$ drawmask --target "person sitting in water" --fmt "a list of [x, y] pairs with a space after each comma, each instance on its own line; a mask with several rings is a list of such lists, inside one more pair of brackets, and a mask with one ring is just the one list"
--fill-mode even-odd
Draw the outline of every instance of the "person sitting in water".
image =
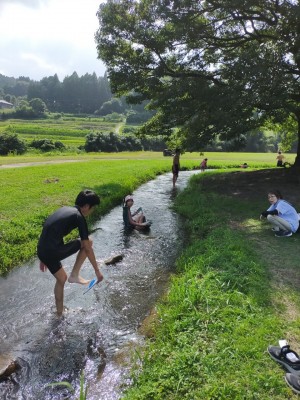
[[277, 190], [273, 190], [268, 193], [268, 199], [271, 205], [267, 210], [262, 212], [259, 219], [267, 218], [268, 222], [272, 224], [272, 229], [275, 233], [275, 237], [289, 237], [298, 230], [299, 224], [299, 218], [297, 212], [293, 206], [283, 199], [281, 193]]
[[133, 205], [134, 201], [132, 195], [127, 195], [123, 200], [123, 219], [125, 227], [125, 228], [129, 229], [128, 228], [140, 230], [144, 230], [150, 226], [150, 222], [146, 222], [146, 219], [144, 215], [141, 207], [137, 209], [134, 213], [131, 213], [131, 210], [130, 210]]

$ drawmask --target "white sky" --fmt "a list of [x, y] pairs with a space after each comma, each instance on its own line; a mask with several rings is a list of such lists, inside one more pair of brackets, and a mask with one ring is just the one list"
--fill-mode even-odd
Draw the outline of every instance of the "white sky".
[[47, 76], [53, 76], [56, 72], [61, 82], [65, 76], [70, 76], [75, 70], [80, 77], [85, 74], [95, 72], [97, 76], [104, 76], [105, 66], [97, 57], [97, 53], [94, 35], [99, 27], [99, 23], [96, 14], [100, 4], [103, 0], [0, 0], [0, 73], [6, 76], [13, 77], [25, 76], [35, 80], [39, 80]]

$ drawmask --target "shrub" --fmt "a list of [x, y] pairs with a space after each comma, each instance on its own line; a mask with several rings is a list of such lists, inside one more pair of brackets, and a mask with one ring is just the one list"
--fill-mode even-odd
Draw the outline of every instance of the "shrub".
[[6, 155], [12, 152], [18, 154], [22, 154], [26, 152], [27, 148], [27, 147], [24, 141], [20, 139], [16, 133], [2, 133], [4, 134], [0, 134], [0, 155]]
[[44, 152], [48, 152], [54, 150], [61, 150], [65, 149], [65, 145], [62, 142], [58, 141], [53, 142], [51, 139], [36, 139], [32, 141], [29, 146], [40, 150]]

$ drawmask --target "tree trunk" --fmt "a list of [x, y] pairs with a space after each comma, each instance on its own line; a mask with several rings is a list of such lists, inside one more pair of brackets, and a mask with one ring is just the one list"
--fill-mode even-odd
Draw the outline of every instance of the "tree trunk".
[[296, 155], [295, 162], [291, 167], [286, 169], [286, 177], [287, 181], [297, 184], [299, 184], [300, 182], [300, 119], [298, 115], [296, 115], [298, 123], [298, 142], [297, 151]]
[[298, 141], [297, 152], [295, 160], [294, 167], [295, 167], [299, 169], [300, 169], [300, 119], [298, 118], [297, 117], [298, 123]]

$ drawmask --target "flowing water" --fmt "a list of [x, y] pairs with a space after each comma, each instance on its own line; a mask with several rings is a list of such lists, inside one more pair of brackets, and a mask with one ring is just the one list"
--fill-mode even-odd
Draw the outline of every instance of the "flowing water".
[[[0, 354], [9, 354], [18, 361], [20, 368], [8, 378], [0, 382], [0, 399], [37, 400], [77, 398], [79, 392], [81, 371], [84, 371], [85, 381], [89, 385], [88, 400], [112, 400], [120, 398], [123, 390], [130, 382], [128, 376], [129, 366], [129, 355], [137, 345], [142, 345], [144, 339], [138, 328], [165, 290], [177, 256], [183, 245], [184, 241], [180, 218], [170, 207], [177, 193], [185, 187], [189, 178], [195, 172], [180, 172], [177, 187], [172, 189], [171, 174], [165, 174], [145, 184], [134, 192], [134, 209], [141, 206], [147, 218], [154, 222], [149, 233], [126, 233], [123, 229], [121, 206], [115, 208], [93, 227], [98, 229], [93, 233], [94, 248], [97, 259], [105, 259], [117, 254], [124, 254], [123, 260], [115, 265], [103, 266], [104, 281], [83, 295], [84, 286], [66, 283], [65, 290], [65, 304], [67, 310], [63, 319], [59, 320], [55, 317], [53, 292], [54, 280], [49, 272], [43, 273], [39, 271], [37, 260], [16, 269], [5, 278], [0, 279]], [[75, 394], [71, 394], [70, 390], [62, 386], [46, 386], [51, 382], [69, 381], [75, 389]], [[93, 269], [87, 262], [82, 269], [82, 276], [88, 279], [94, 278]], [[70, 257], [63, 263], [68, 274], [71, 270], [74, 257]]]

